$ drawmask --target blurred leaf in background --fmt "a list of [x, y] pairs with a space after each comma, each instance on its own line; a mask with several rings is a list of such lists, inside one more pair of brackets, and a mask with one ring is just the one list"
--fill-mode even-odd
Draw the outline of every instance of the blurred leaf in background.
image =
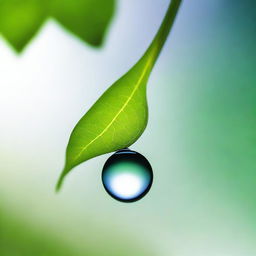
[[20, 52], [36, 33], [46, 19], [47, 15], [47, 10], [46, 5], [47, 1], [37, 0], [0, 0], [0, 32], [13, 47], [19, 52]]
[[94, 46], [99, 46], [102, 44], [105, 33], [113, 15], [114, 12], [115, 0], [81, 0], [77, 1], [65, 0], [62, 1], [58, 0], [0, 0], [0, 33], [14, 48], [17, 52], [21, 52], [31, 39], [33, 38], [47, 18], [53, 17], [68, 30], [86, 42]]
[[105, 32], [108, 25], [113, 15], [114, 9], [114, 0], [75, 0], [77, 1], [69, 0], [51, 0], [52, 4], [51, 13], [54, 18], [67, 29], [79, 37], [84, 41], [94, 46], [99, 46], [102, 44]]

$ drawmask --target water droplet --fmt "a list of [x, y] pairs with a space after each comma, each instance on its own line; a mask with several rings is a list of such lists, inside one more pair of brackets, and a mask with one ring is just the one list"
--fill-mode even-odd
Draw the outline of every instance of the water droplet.
[[151, 165], [145, 157], [137, 152], [127, 149], [123, 149], [118, 151], [111, 156], [106, 162], [103, 168], [102, 175], [102, 180], [104, 187], [108, 194], [117, 200], [124, 202], [133, 202], [138, 200], [145, 196], [150, 189], [153, 179], [153, 174]]

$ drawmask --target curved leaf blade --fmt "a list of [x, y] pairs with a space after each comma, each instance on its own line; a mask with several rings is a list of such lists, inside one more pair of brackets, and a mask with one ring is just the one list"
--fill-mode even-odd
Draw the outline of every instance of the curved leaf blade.
[[52, 0], [51, 9], [51, 16], [55, 18], [62, 26], [77, 36], [84, 41], [94, 46], [99, 46], [103, 43], [103, 39], [109, 24], [113, 16], [115, 7], [115, 0], [75, 0]]
[[130, 146], [138, 139], [146, 128], [148, 117], [148, 111], [146, 95], [146, 86], [149, 76], [173, 24], [176, 15], [181, 2], [181, 0], [173, 0], [170, 5], [164, 20], [156, 36], [143, 57], [139, 60], [135, 66], [116, 82], [103, 94], [83, 117], [79, 121], [72, 132], [70, 137], [66, 152], [66, 162], [56, 187], [56, 191], [60, 189], [64, 178], [70, 170], [81, 163], [94, 157]]
[[[98, 100], [82, 118], [75, 127], [70, 137], [66, 153], [66, 164], [60, 180], [58, 184], [58, 189], [60, 186], [63, 178], [72, 168], [79, 164], [96, 156], [117, 150], [128, 146], [134, 143], [142, 133], [146, 127], [148, 116], [146, 96], [146, 83], [147, 77], [143, 74], [138, 75], [136, 67], [135, 69], [129, 72], [110, 87]], [[132, 82], [136, 79], [136, 83]]]

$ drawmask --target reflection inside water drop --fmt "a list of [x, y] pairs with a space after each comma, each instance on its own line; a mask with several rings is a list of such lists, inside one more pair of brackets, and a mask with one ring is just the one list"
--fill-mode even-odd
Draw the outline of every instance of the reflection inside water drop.
[[114, 198], [120, 201], [125, 202], [133, 202], [138, 200], [142, 198], [149, 190], [152, 184], [153, 178], [153, 174], [151, 166], [147, 159], [142, 155], [134, 151], [127, 149], [123, 149], [113, 154], [106, 162], [103, 168], [102, 175], [102, 180], [104, 187], [109, 194]]

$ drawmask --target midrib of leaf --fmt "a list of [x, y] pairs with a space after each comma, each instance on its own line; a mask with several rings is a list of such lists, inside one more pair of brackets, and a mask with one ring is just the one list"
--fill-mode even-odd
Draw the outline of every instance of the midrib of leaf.
[[150, 66], [152, 59], [149, 59], [149, 60], [144, 68], [142, 73], [141, 74], [130, 95], [124, 103], [123, 105], [110, 122], [103, 130], [102, 132], [93, 139], [85, 146], [82, 148], [80, 152], [74, 160], [76, 160], [82, 155], [84, 151], [98, 139], [104, 135], [114, 123], [117, 119], [121, 113], [121, 112], [125, 111], [125, 109], [133, 97], [140, 86], [142, 81]]

